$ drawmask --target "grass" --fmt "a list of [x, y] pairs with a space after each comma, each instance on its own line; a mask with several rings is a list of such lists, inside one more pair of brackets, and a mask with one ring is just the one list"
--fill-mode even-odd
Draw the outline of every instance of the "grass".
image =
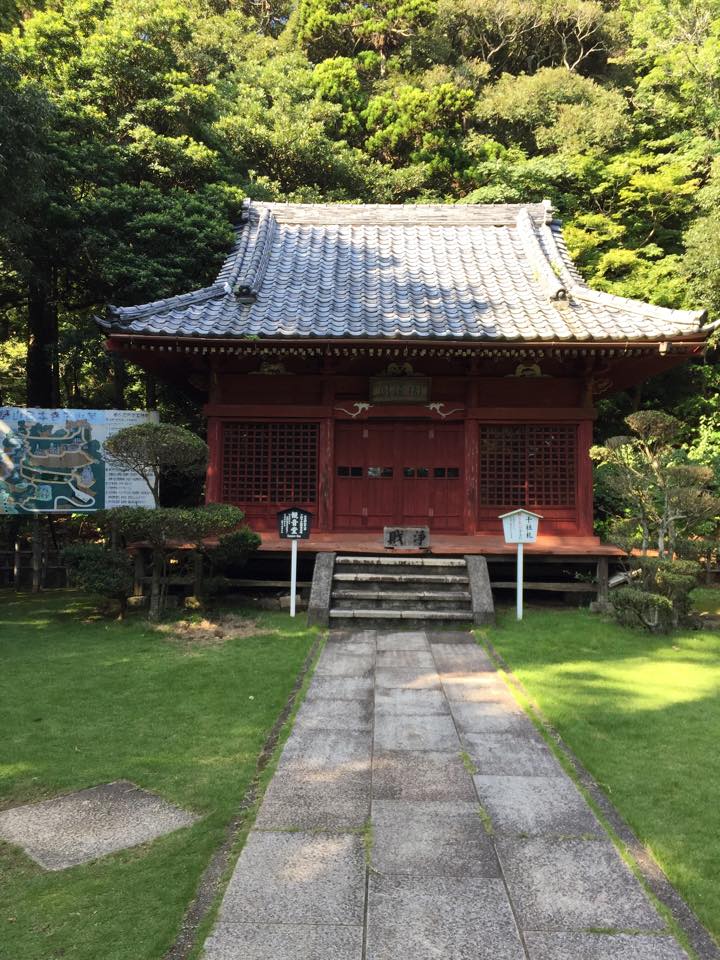
[[59, 873], [46, 873], [17, 849], [0, 843], [0, 959], [10, 960], [159, 960], [171, 944], [199, 879], [254, 775], [257, 757], [272, 726], [283, 707], [315, 636], [300, 617], [294, 622], [286, 614], [251, 613], [258, 622], [258, 634], [214, 643], [175, 642], [134, 618], [123, 624], [96, 618], [91, 602], [76, 593], [57, 591], [32, 598], [0, 590], [0, 807], [10, 807], [124, 777], [202, 816], [197, 824], [146, 845]]
[[[510, 612], [500, 614], [498, 627], [480, 632], [489, 638], [565, 741], [587, 767], [693, 909], [716, 937], [720, 936], [720, 914], [718, 793], [720, 784], [720, 632], [683, 630], [667, 637], [622, 628], [584, 610], [530, 609], [520, 624]], [[702, 590], [694, 596], [697, 609], [720, 608], [720, 591]]]

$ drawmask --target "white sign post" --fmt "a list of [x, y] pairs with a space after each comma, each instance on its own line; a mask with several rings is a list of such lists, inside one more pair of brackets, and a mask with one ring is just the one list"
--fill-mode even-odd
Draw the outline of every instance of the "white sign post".
[[310, 533], [312, 516], [308, 511], [298, 508], [290, 508], [277, 513], [278, 525], [278, 532], [281, 539], [291, 539], [291, 570], [290, 603], [290, 616], [295, 617], [296, 611], [297, 565], [298, 539], [309, 539]]
[[503, 522], [503, 530], [506, 543], [517, 545], [516, 614], [518, 621], [523, 619], [523, 591], [524, 569], [524, 544], [536, 542], [539, 521], [543, 516], [524, 509], [517, 509], [499, 517]]

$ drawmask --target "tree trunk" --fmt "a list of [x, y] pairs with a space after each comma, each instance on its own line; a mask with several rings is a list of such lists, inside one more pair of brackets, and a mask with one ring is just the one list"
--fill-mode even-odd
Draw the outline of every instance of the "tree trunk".
[[153, 547], [152, 560], [152, 569], [151, 588], [149, 604], [149, 616], [150, 620], [155, 621], [159, 620], [161, 611], [161, 577], [163, 566], [163, 555], [161, 550]]
[[113, 402], [116, 409], [126, 410], [125, 392], [127, 385], [127, 374], [125, 361], [116, 354], [111, 354], [113, 386]]
[[148, 373], [145, 377], [146, 409], [150, 410], [154, 410], [157, 404], [156, 385], [155, 377]]
[[28, 282], [28, 326], [27, 385], [26, 402], [29, 407], [51, 407], [59, 405], [57, 358], [58, 331], [56, 302], [53, 293], [54, 284], [50, 270], [37, 269]]

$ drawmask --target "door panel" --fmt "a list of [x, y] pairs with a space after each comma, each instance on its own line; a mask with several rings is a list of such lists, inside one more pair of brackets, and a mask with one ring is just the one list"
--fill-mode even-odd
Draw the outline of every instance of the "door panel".
[[363, 423], [337, 423], [335, 436], [335, 529], [375, 529], [394, 524], [427, 526], [436, 531], [462, 531], [463, 477], [463, 424], [442, 424], [385, 422], [379, 423], [370, 421]]

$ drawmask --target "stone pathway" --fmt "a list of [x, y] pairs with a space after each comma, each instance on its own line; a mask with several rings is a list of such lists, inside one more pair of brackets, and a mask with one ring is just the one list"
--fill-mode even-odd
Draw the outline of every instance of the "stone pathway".
[[330, 638], [227, 890], [214, 931], [206, 943], [205, 960], [502, 960], [688, 960], [585, 802], [469, 634], [364, 632]]

